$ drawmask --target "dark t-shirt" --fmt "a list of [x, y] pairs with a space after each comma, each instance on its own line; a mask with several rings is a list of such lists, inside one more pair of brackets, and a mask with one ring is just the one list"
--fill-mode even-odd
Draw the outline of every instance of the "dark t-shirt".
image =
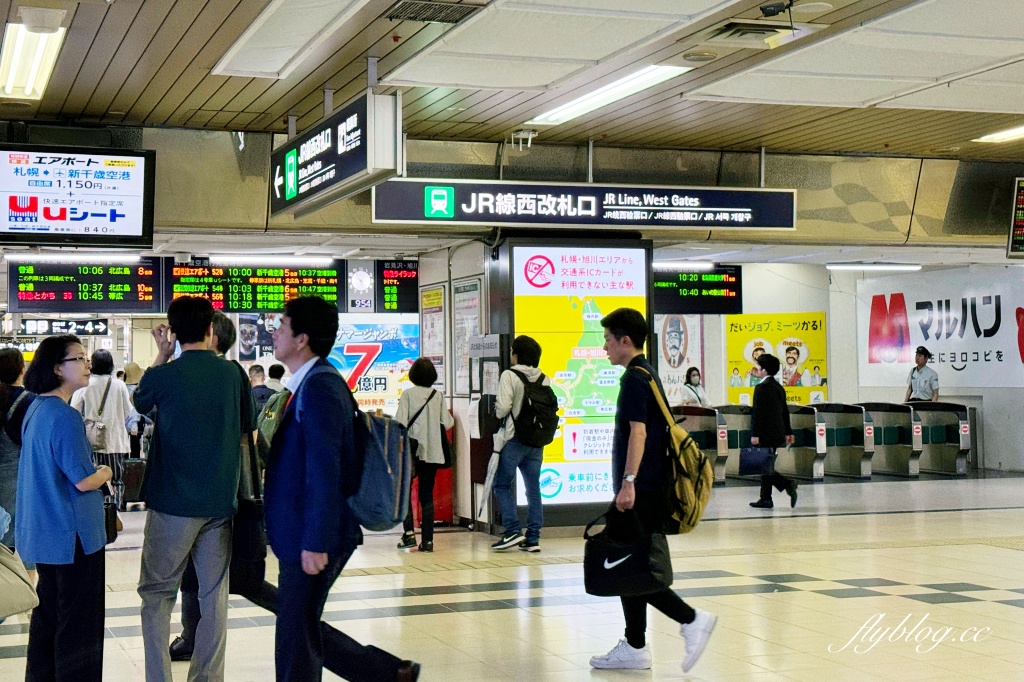
[[255, 403], [255, 411], [257, 416], [261, 413], [270, 397], [275, 394], [275, 391], [265, 385], [262, 384], [251, 388], [251, 392]]
[[668, 461], [666, 451], [667, 424], [650, 386], [648, 376], [633, 368], [639, 366], [647, 369], [661, 388], [661, 383], [651, 365], [642, 354], [632, 360], [620, 380], [620, 391], [618, 397], [613, 441], [612, 470], [614, 490], [619, 491], [625, 471], [630, 430], [630, 422], [645, 422], [647, 429], [647, 435], [644, 452], [634, 485], [637, 491], [654, 492], [661, 490], [665, 485]]

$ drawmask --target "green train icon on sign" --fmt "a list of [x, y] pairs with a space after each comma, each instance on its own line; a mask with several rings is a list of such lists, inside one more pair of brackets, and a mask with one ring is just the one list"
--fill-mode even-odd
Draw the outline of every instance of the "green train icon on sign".
[[424, 189], [424, 217], [431, 219], [451, 219], [455, 217], [455, 196], [454, 187], [448, 186], [426, 186]]

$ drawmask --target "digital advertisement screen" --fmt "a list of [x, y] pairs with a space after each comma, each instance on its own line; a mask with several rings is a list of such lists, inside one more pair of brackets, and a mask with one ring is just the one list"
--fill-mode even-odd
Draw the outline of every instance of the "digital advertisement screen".
[[15, 243], [23, 242], [118, 247], [152, 246], [155, 175], [155, 151], [146, 151], [27, 145], [7, 145], [0, 148], [0, 199], [7, 209], [0, 223], [0, 242]]
[[158, 313], [164, 309], [160, 294], [160, 279], [161, 259], [144, 259], [135, 263], [115, 264], [86, 263], [26, 262], [12, 260], [8, 264], [9, 308], [10, 312], [43, 313]]
[[724, 315], [741, 314], [743, 310], [741, 266], [717, 266], [711, 271], [688, 271], [655, 267], [652, 272], [652, 292], [651, 305], [655, 314], [675, 314]]
[[[525, 334], [537, 340], [542, 349], [540, 369], [549, 377], [560, 406], [560, 426], [552, 443], [545, 448], [541, 477], [541, 493], [544, 504], [609, 502], [613, 495], [610, 460], [619, 381], [623, 368], [610, 364], [603, 349], [604, 339], [600, 319], [619, 307], [631, 307], [647, 316], [647, 257], [644, 249], [518, 246], [512, 248], [514, 300], [514, 336]], [[526, 498], [519, 478], [519, 500]]]
[[287, 301], [304, 296], [319, 296], [344, 310], [344, 298], [339, 299], [339, 284], [344, 282], [344, 261], [334, 261], [327, 267], [313, 266], [277, 267], [235, 265], [227, 266], [180, 264], [168, 264], [166, 268], [165, 287], [167, 302], [182, 296], [201, 296], [210, 299], [214, 308], [223, 312], [257, 312], [280, 311]]

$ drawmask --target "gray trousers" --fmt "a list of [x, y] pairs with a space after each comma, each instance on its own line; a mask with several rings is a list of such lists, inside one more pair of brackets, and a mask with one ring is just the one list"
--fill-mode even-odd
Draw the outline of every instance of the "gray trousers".
[[197, 627], [195, 646], [188, 677], [188, 682], [222, 682], [224, 678], [232, 518], [195, 518], [174, 516], [151, 510], [147, 512], [138, 592], [142, 600], [141, 612], [147, 682], [172, 682], [171, 663], [168, 648], [170, 637], [170, 618], [187, 560], [191, 556], [196, 568], [199, 585], [199, 600], [202, 616]]

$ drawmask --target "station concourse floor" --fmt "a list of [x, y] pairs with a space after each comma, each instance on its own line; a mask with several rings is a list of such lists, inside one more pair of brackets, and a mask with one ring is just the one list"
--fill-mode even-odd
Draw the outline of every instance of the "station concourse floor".
[[[358, 639], [423, 663], [422, 681], [503, 680], [592, 680], [823, 681], [923, 680], [978, 681], [1024, 680], [1024, 477], [801, 485], [797, 508], [790, 509], [786, 494], [776, 494], [773, 511], [750, 509], [757, 488], [735, 484], [716, 489], [704, 521], [692, 534], [669, 538], [676, 573], [673, 587], [692, 605], [718, 614], [718, 625], [703, 656], [689, 675], [680, 671], [684, 647], [676, 625], [651, 609], [648, 636], [655, 663], [650, 671], [595, 671], [588, 666], [590, 656], [608, 651], [622, 636], [623, 622], [618, 600], [594, 598], [584, 594], [581, 565], [583, 544], [576, 529], [552, 529], [542, 536], [542, 553], [489, 552], [490, 536], [461, 530], [438, 531], [433, 555], [396, 551], [397, 533], [369, 536], [334, 587], [324, 618]], [[126, 529], [107, 555], [107, 629], [104, 681], [143, 680], [143, 654], [137, 594], [143, 512], [124, 513]], [[273, 680], [274, 617], [241, 598], [231, 596], [226, 680]], [[0, 624], [0, 680], [23, 680], [28, 627], [23, 615]], [[174, 680], [186, 680], [188, 663], [174, 663]], [[276, 580], [276, 566], [271, 562], [269, 579]], [[178, 630], [176, 609], [171, 629]]]

